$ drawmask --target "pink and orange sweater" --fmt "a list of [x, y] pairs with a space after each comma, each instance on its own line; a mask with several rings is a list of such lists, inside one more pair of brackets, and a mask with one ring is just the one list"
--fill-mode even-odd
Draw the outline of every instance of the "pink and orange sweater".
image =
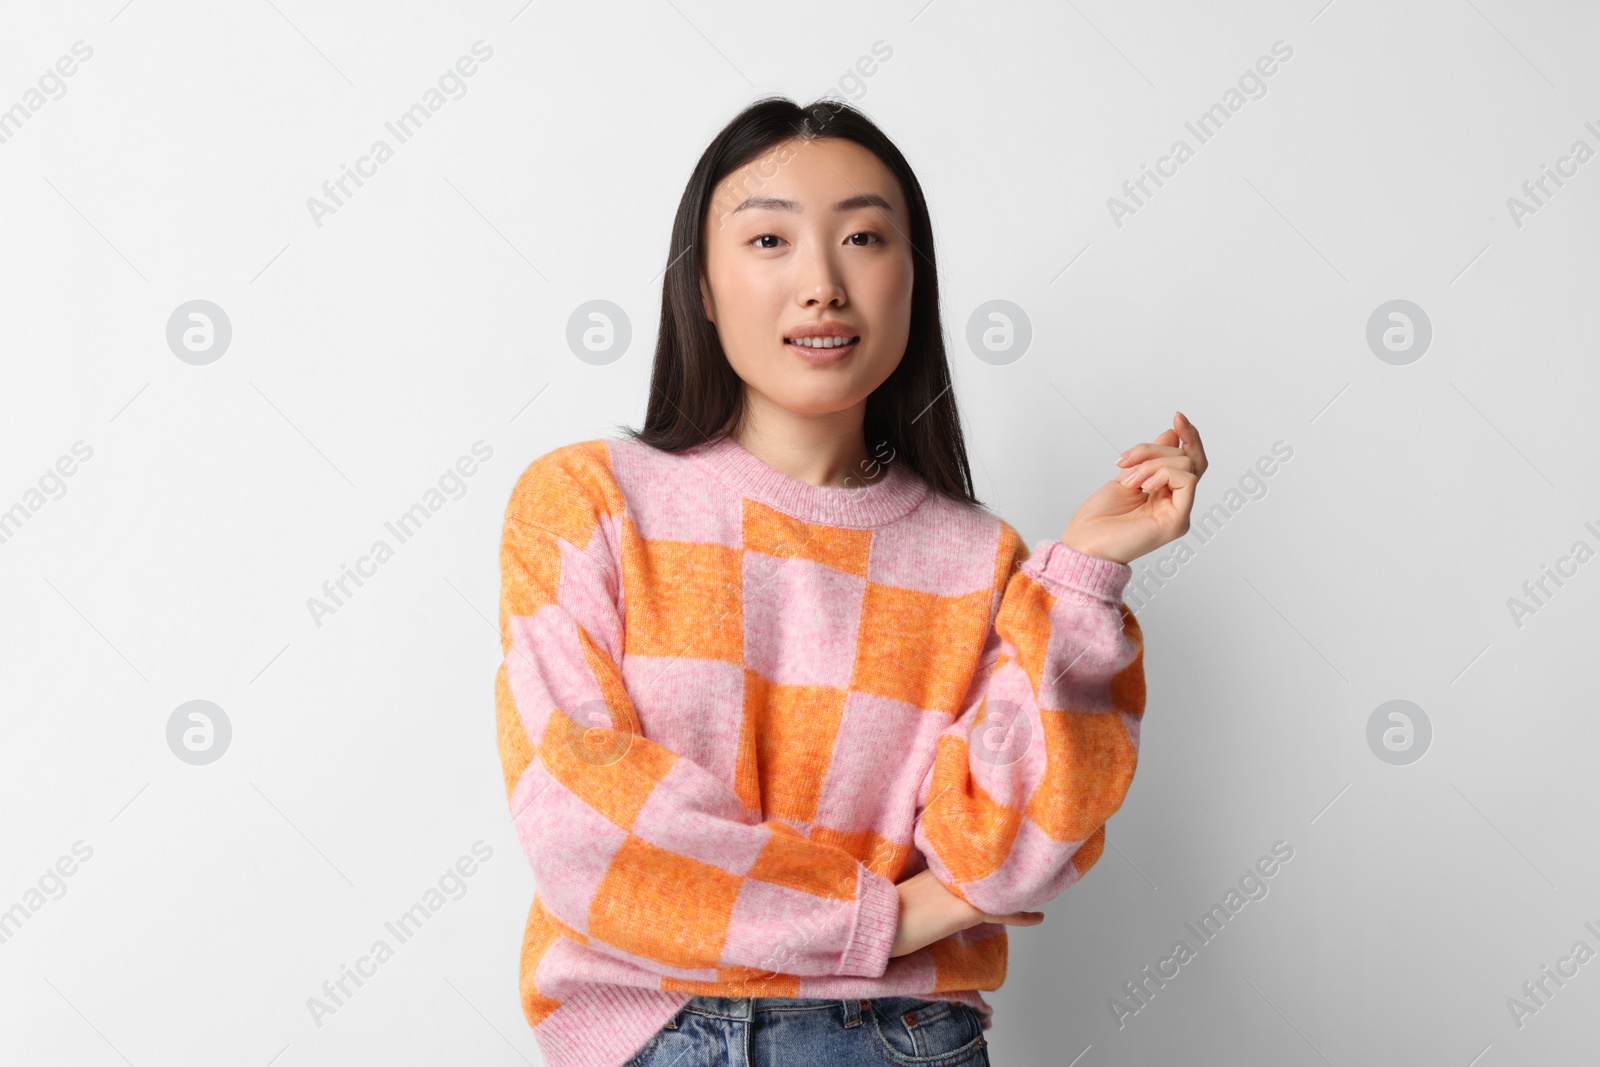
[[1013, 528], [990, 513], [949, 500], [894, 458], [882, 478], [862, 488], [817, 487], [785, 475], [724, 436], [675, 455], [623, 438], [562, 446], [530, 463], [507, 506], [501, 551], [503, 660], [495, 679], [498, 739], [510, 809], [536, 883], [521, 950], [521, 1003], [548, 1067], [618, 1067], [695, 996], [864, 998], [910, 995], [969, 1003], [989, 1029], [992, 1010], [978, 991], [999, 989], [1007, 966], [1006, 926], [987, 922], [891, 960], [900, 881], [928, 867], [949, 890], [990, 915], [1038, 909], [1075, 882], [1102, 854], [1105, 820], [1120, 807], [1134, 772], [1145, 696], [1140, 627], [1120, 598], [1131, 568], [1045, 540], [1030, 554]]

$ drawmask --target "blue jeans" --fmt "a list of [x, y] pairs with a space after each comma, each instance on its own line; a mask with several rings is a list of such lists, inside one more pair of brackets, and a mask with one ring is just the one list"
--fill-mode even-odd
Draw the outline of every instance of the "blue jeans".
[[966, 1004], [904, 996], [871, 999], [739, 998], [695, 996], [623, 1067], [884, 1067], [885, 1063], [907, 1067], [991, 1067], [977, 1012]]

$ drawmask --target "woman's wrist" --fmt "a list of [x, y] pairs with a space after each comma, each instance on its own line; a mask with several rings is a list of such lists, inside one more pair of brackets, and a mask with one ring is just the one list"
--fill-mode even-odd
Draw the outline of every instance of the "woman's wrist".
[[1110, 550], [1095, 540], [1075, 531], [1067, 530], [1060, 539], [1061, 543], [1085, 555], [1114, 562], [1122, 563], [1127, 562], [1115, 558]]

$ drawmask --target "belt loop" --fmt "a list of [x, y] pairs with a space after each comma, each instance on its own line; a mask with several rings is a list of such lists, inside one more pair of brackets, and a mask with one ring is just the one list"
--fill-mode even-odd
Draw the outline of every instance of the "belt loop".
[[844, 1026], [848, 1028], [860, 1025], [862, 1012], [868, 1007], [870, 1001], [863, 999], [845, 999], [840, 1001], [843, 1011]]

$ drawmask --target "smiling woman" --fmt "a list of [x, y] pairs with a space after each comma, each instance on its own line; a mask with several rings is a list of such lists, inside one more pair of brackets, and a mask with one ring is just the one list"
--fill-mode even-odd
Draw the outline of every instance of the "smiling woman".
[[945, 351], [929, 207], [903, 155], [869, 119], [846, 105], [762, 100], [735, 117], [703, 153], [680, 200], [669, 249], [644, 429], [559, 447], [530, 463], [512, 491], [502, 531], [501, 663], [495, 681], [497, 732], [508, 803], [538, 886], [523, 934], [521, 989], [525, 1013], [550, 1067], [667, 1067], [743, 1046], [751, 1067], [781, 1063], [986, 1065], [991, 1009], [981, 994], [1005, 980], [1008, 927], [1041, 923], [1040, 907], [1089, 871], [1132, 778], [1144, 701], [1141, 629], [1121, 598], [1132, 558], [1182, 533], [1204, 455], [1187, 420], [1124, 455], [1134, 486], [1108, 481], [1055, 540], [1034, 546], [976, 501]]
[[[674, 453], [724, 431], [792, 475], [821, 486], [866, 484], [857, 472], [871, 442], [892, 441], [896, 454], [936, 492], [971, 506], [977, 505], [939, 319], [938, 281], [930, 215], [920, 184], [898, 147], [857, 110], [827, 98], [804, 109], [784, 100], [760, 100], [738, 117], [707, 147], [678, 205], [663, 289], [663, 318], [644, 428], [627, 435]], [[795, 341], [817, 333], [854, 337], [855, 343]]]
[[[865, 437], [858, 443], [839, 430], [863, 422], [867, 400], [899, 366], [907, 352], [915, 271], [909, 207], [894, 174], [871, 150], [849, 139], [798, 139], [788, 146], [790, 159], [768, 179], [750, 165], [737, 169], [722, 182], [723, 189], [756, 189], [705, 235], [705, 270], [699, 281], [704, 316], [715, 326], [720, 347], [744, 386], [745, 409], [732, 419], [734, 435], [747, 429], [751, 437], [771, 440], [791, 428], [805, 428], [795, 441], [804, 451], [784, 458], [810, 465], [820, 484], [829, 484], [865, 455]], [[852, 455], [826, 455], [828, 441], [848, 440]]]

